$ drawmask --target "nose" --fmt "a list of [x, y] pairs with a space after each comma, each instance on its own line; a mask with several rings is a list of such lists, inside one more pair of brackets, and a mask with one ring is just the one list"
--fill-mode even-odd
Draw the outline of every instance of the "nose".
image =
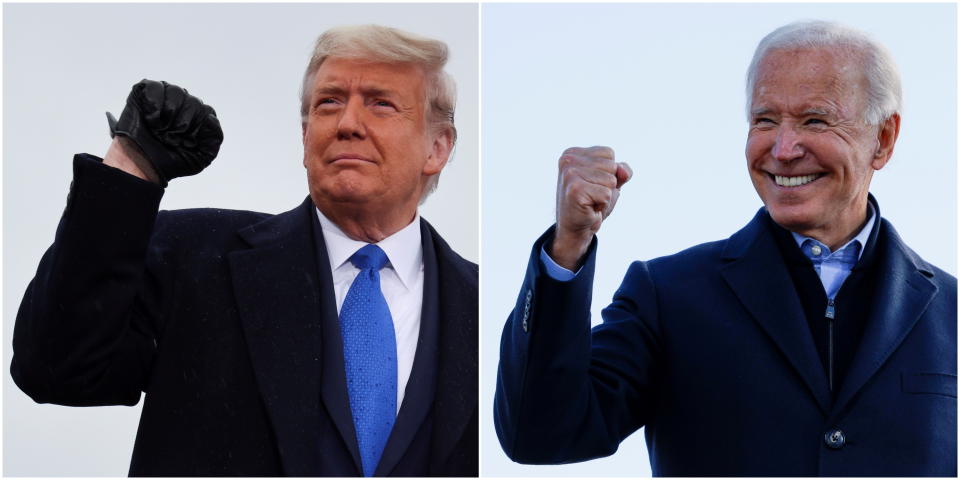
[[363, 118], [363, 103], [361, 99], [351, 98], [344, 107], [338, 120], [337, 129], [337, 135], [339, 139], [346, 140], [354, 138], [364, 138], [366, 133]]
[[800, 136], [791, 126], [783, 125], [778, 130], [775, 142], [772, 148], [771, 153], [774, 159], [784, 162], [788, 162], [799, 158], [803, 156], [804, 152]]

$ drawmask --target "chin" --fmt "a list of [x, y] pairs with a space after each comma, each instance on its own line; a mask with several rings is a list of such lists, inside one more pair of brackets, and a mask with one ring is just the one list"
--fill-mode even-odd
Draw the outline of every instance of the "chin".
[[812, 228], [815, 225], [814, 216], [808, 209], [801, 205], [796, 206], [768, 205], [767, 209], [773, 220], [782, 227], [794, 232], [801, 233]]
[[334, 178], [325, 177], [322, 181], [311, 182], [310, 189], [315, 200], [325, 200], [326, 202], [345, 203], [364, 203], [372, 199], [376, 199], [380, 193], [368, 182], [338, 176]]
[[322, 189], [317, 193], [321, 198], [326, 199], [330, 202], [338, 203], [361, 204], [377, 199], [377, 195], [362, 190], [346, 189], [336, 189]]

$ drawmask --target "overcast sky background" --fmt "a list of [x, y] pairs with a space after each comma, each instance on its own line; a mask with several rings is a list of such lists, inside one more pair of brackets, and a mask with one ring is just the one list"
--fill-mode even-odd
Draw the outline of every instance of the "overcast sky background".
[[479, 258], [478, 165], [478, 6], [474, 4], [283, 4], [148, 4], [50, 5], [3, 4], [3, 139], [4, 327], [3, 346], [4, 476], [126, 476], [141, 406], [80, 408], [33, 404], [10, 380], [11, 336], [19, 302], [44, 250], [51, 244], [72, 176], [72, 155], [81, 151], [103, 156], [110, 142], [104, 110], [119, 116], [131, 86], [144, 77], [181, 85], [216, 109], [226, 137], [216, 161], [200, 175], [172, 180], [160, 208], [216, 207], [280, 213], [298, 206], [308, 193], [303, 164], [298, 90], [316, 37], [326, 29], [335, 25], [375, 23], [403, 29], [446, 41], [452, 53], [447, 69], [458, 82], [458, 146], [435, 191], [420, 211], [458, 253], [475, 262]]
[[745, 4], [544, 4], [528, 5], [486, 4], [482, 6], [482, 311], [483, 317], [482, 358], [482, 473], [487, 476], [639, 476], [651, 474], [642, 431], [628, 438], [614, 456], [585, 463], [560, 466], [523, 466], [508, 461], [499, 447], [491, 419], [500, 334], [505, 319], [517, 298], [532, 243], [553, 221], [558, 156], [568, 146], [608, 145], [614, 148], [618, 160], [630, 163], [636, 175], [624, 188], [614, 213], [600, 230], [592, 315], [596, 324], [631, 262], [670, 254], [696, 244], [726, 238], [746, 224], [762, 204], [749, 179], [744, 154], [746, 132], [744, 77], [757, 42], [774, 28], [799, 19], [836, 20], [867, 31], [890, 49], [902, 72], [905, 105], [900, 136], [891, 162], [874, 176], [871, 190], [878, 199], [883, 216], [891, 221], [907, 244], [930, 262], [956, 275], [956, 67], [956, 7], [952, 4]]

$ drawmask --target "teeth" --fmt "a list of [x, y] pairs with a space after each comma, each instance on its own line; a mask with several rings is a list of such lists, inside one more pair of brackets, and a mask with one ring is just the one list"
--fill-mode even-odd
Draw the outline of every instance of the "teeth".
[[789, 177], [785, 176], [775, 175], [775, 183], [780, 186], [789, 187], [800, 186], [808, 183], [818, 178], [818, 174], [812, 174], [810, 175]]

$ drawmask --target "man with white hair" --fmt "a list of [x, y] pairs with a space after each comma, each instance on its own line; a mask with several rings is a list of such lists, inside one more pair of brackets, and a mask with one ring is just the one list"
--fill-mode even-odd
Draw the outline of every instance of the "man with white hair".
[[54, 244], [44, 256], [22, 302], [15, 327], [12, 375], [18, 386], [37, 402], [79, 406], [134, 404], [147, 392], [130, 468], [130, 475], [191, 476], [477, 476], [477, 362], [478, 266], [457, 255], [417, 212], [448, 160], [455, 141], [453, 80], [443, 71], [448, 47], [442, 42], [390, 28], [370, 26], [332, 28], [319, 37], [302, 82], [302, 131], [309, 195], [296, 209], [278, 215], [211, 209], [157, 212], [164, 188], [172, 178], [198, 173], [215, 158], [223, 137], [214, 110], [177, 86], [146, 80], [136, 84], [118, 121], [109, 116], [113, 141], [103, 160], [83, 153], [74, 158], [74, 181]]
[[632, 171], [608, 147], [570, 148], [560, 157], [556, 224], [535, 243], [520, 296], [503, 332], [494, 417], [501, 445], [512, 460], [527, 463], [566, 463], [610, 455], [623, 439], [644, 425], [653, 474], [674, 476], [956, 475], [956, 278], [923, 260], [903, 243], [869, 191], [871, 176], [891, 159], [900, 126], [900, 80], [887, 50], [862, 33], [830, 22], [796, 22], [775, 30], [759, 43], [747, 76], [749, 130], [746, 149], [748, 173], [764, 205], [748, 225], [728, 239], [696, 246], [671, 256], [632, 264], [599, 325], [590, 331], [589, 312], [597, 244], [594, 235], [611, 212]]

